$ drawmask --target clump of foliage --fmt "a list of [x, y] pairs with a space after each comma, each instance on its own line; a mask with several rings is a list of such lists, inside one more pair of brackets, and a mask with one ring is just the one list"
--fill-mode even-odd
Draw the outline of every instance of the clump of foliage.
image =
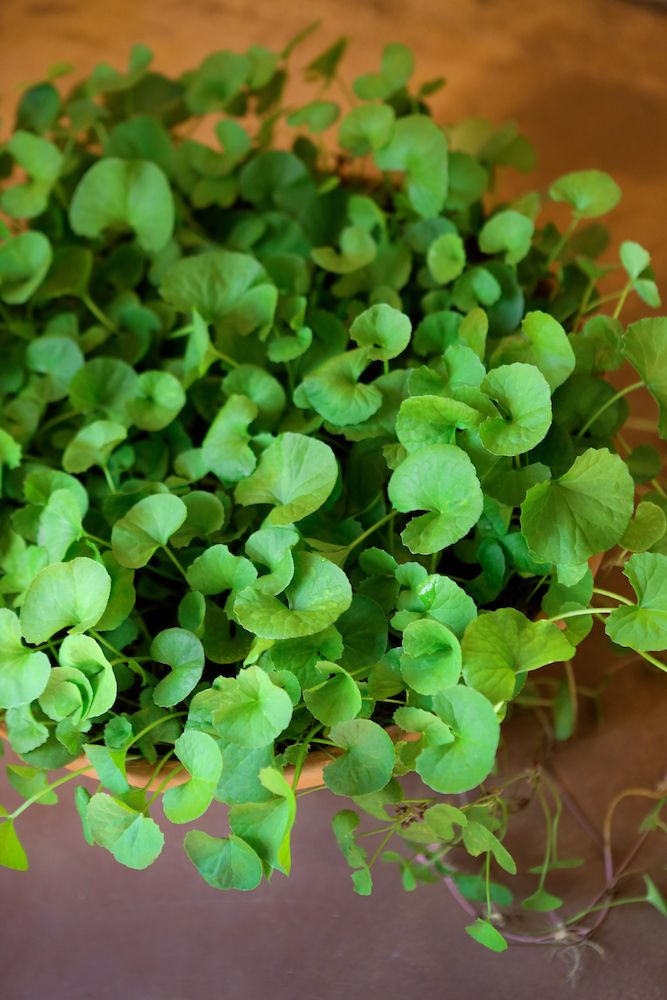
[[[492, 917], [491, 861], [514, 873], [501, 795], [476, 790], [494, 770], [502, 720], [534, 670], [570, 659], [598, 616], [612, 641], [665, 669], [653, 652], [667, 649], [667, 500], [659, 484], [636, 505], [635, 487], [656, 477], [661, 463], [652, 447], [622, 451], [627, 392], [645, 385], [660, 407], [660, 433], [667, 433], [667, 319], [642, 319], [625, 330], [619, 316], [629, 294], [660, 305], [648, 253], [635, 242], [622, 243], [619, 264], [598, 264], [609, 238], [598, 221], [621, 197], [614, 180], [595, 169], [566, 175], [552, 185], [545, 200], [566, 203], [571, 221], [564, 230], [540, 221], [544, 196], [534, 191], [511, 203], [493, 203], [495, 175], [505, 165], [529, 170], [533, 151], [515, 129], [474, 121], [443, 128], [431, 118], [427, 100], [443, 82], [413, 83], [413, 55], [401, 44], [386, 46], [379, 69], [356, 79], [350, 94], [339, 77], [342, 39], [305, 68], [318, 96], [294, 108], [285, 91], [291, 57], [302, 36], [277, 54], [260, 47], [215, 53], [176, 79], [153, 70], [148, 49], [135, 47], [126, 73], [102, 65], [63, 97], [51, 79], [27, 88], [19, 103], [15, 131], [0, 149], [0, 352], [0, 471], [0, 705], [9, 742], [25, 763], [8, 771], [25, 802], [0, 822], [0, 863], [28, 867], [14, 823], [29, 804], [56, 800], [46, 773], [86, 756], [99, 777], [99, 791], [76, 790], [84, 835], [129, 867], [143, 869], [160, 855], [164, 835], [149, 811], [162, 786], [166, 818], [176, 824], [198, 820], [215, 799], [229, 805], [230, 834], [188, 831], [184, 850], [206, 881], [216, 888], [252, 889], [275, 871], [288, 873], [299, 776], [311, 750], [327, 752], [324, 786], [382, 820], [387, 834], [371, 860], [355, 838], [359, 812], [343, 809], [333, 824], [359, 893], [371, 892], [371, 866], [395, 832], [430, 852], [415, 861], [391, 852], [407, 888], [447, 866], [446, 856], [460, 847], [485, 861], [481, 879], [466, 882], [468, 898], [487, 902], [468, 932], [492, 949], [506, 947]], [[619, 545], [635, 600], [596, 589], [588, 560]], [[557, 855], [551, 845], [531, 907], [542, 912], [561, 905], [543, 886]], [[412, 771], [440, 796], [406, 800], [397, 778]], [[607, 378], [628, 361], [638, 380], [620, 391]], [[137, 760], [155, 769], [142, 790], [129, 784]], [[620, 277], [618, 292], [599, 291], [609, 271]], [[340, 83], [344, 107], [329, 95]]]

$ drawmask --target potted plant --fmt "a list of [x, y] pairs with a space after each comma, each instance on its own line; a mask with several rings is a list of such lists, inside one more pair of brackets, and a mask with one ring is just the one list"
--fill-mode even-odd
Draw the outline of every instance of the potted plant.
[[[509, 820], [496, 763], [501, 724], [541, 667], [570, 662], [597, 617], [613, 642], [665, 670], [655, 652], [667, 649], [666, 520], [657, 453], [645, 444], [626, 454], [619, 433], [628, 415], [627, 394], [645, 385], [656, 401], [665, 433], [667, 318], [644, 318], [624, 329], [620, 317], [628, 295], [660, 306], [648, 252], [634, 242], [620, 245], [620, 264], [599, 264], [608, 236], [598, 222], [621, 198], [615, 181], [597, 169], [574, 173], [508, 204], [493, 201], [494, 180], [502, 165], [531, 169], [532, 150], [516, 129], [475, 121], [443, 128], [429, 114], [428, 99], [444, 81], [413, 84], [413, 56], [400, 44], [386, 46], [379, 69], [355, 79], [351, 94], [338, 70], [346, 41], [339, 40], [306, 66], [317, 98], [294, 107], [286, 90], [292, 53], [309, 30], [276, 53], [255, 45], [245, 53], [217, 52], [177, 79], [153, 70], [150, 50], [136, 46], [124, 74], [102, 64], [64, 95], [51, 78], [28, 88], [19, 102], [15, 130], [1, 149], [0, 342], [1, 346], [0, 705], [6, 739], [23, 761], [7, 770], [24, 802], [0, 820], [0, 864], [27, 868], [15, 823], [30, 804], [52, 801], [59, 784], [94, 773], [98, 790], [75, 789], [85, 838], [131, 868], [143, 869], [159, 856], [165, 837], [149, 811], [160, 794], [168, 821], [201, 825], [184, 836], [187, 855], [210, 886], [247, 890], [290, 866], [290, 834], [300, 793], [319, 785], [350, 801], [333, 823], [358, 893], [371, 892], [371, 868], [380, 855], [400, 865], [405, 886], [442, 876], [469, 900], [484, 899], [467, 931], [488, 948], [505, 949], [492, 865], [513, 874], [517, 865], [503, 843]], [[593, 570], [602, 555], [619, 548], [634, 598], [596, 587]], [[525, 908], [547, 913], [562, 905], [543, 884], [557, 861], [552, 825], [538, 887]], [[354, 838], [360, 810], [382, 819], [380, 844], [371, 858]], [[229, 835], [200, 821], [214, 799], [229, 805]], [[464, 853], [482, 860], [482, 875], [465, 882], [452, 860]], [[539, 220], [544, 202], [565, 204], [569, 218], [563, 228]], [[398, 779], [413, 772], [428, 788], [408, 800]], [[620, 390], [607, 378], [627, 361], [637, 374]], [[386, 849], [395, 834], [418, 849], [416, 858]], [[665, 903], [650, 878], [643, 897], [665, 913]], [[527, 768], [533, 795], [544, 794], [540, 768]], [[659, 830], [663, 793], [655, 792], [654, 827]], [[636, 486], [652, 480], [654, 489], [638, 500]], [[338, 84], [344, 106], [328, 95]]]

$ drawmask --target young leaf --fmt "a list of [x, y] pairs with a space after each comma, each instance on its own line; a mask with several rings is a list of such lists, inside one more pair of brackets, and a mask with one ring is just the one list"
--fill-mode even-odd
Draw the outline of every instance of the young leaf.
[[260, 859], [254, 850], [239, 837], [233, 834], [228, 838], [216, 838], [195, 829], [185, 834], [184, 847], [188, 857], [208, 884], [217, 889], [235, 889], [245, 891], [254, 889], [260, 884], [262, 877], [262, 865]]
[[467, 791], [475, 787], [486, 778], [492, 769], [499, 740], [499, 724], [492, 706], [486, 698], [477, 691], [459, 685], [434, 695], [433, 708], [454, 737], [453, 741], [436, 729], [427, 733], [424, 747], [417, 758], [416, 769], [426, 784], [437, 791], [450, 794]]
[[0, 866], [17, 871], [26, 871], [29, 867], [27, 856], [15, 830], [14, 821], [9, 818], [3, 818], [0, 812]]
[[503, 936], [490, 922], [478, 917], [474, 923], [466, 926], [465, 929], [469, 936], [489, 950], [497, 953], [501, 953], [507, 950], [508, 946], [507, 940]]
[[338, 467], [332, 449], [323, 442], [298, 434], [288, 432], [280, 435], [262, 454], [255, 472], [238, 484], [235, 493], [236, 501], [245, 506], [266, 503], [273, 507], [265, 521], [271, 525], [289, 525], [300, 520], [319, 509], [332, 492], [338, 475]]
[[664, 358], [667, 345], [667, 317], [641, 319], [629, 325], [623, 343], [623, 352], [625, 357], [639, 374], [646, 387], [657, 403], [659, 412], [659, 433], [662, 438], [667, 438], [667, 375], [665, 371]]
[[333, 726], [353, 719], [361, 713], [362, 699], [358, 684], [345, 669], [329, 661], [319, 661], [315, 666], [324, 674], [333, 674], [314, 687], [304, 690], [303, 695], [304, 701], [314, 718], [328, 726]]
[[121, 566], [129, 568], [140, 568], [148, 563], [158, 548], [166, 545], [170, 537], [181, 527], [187, 515], [187, 509], [183, 501], [174, 495], [163, 493], [156, 493], [137, 502], [128, 513], [114, 524], [111, 537], [113, 555]]
[[580, 564], [594, 555], [609, 549], [619, 542], [629, 523], [633, 512], [634, 485], [626, 466], [620, 457], [604, 449], [589, 449], [576, 459], [569, 470], [557, 479], [535, 485], [529, 490], [521, 507], [521, 527], [530, 549], [545, 561], [561, 564]]
[[480, 423], [479, 432], [483, 444], [494, 455], [516, 455], [531, 450], [545, 437], [551, 423], [552, 412], [549, 385], [539, 371], [531, 365], [517, 362], [494, 369], [485, 376], [479, 387], [482, 392], [497, 404], [500, 411], [498, 416], [488, 417]]
[[508, 209], [496, 213], [486, 221], [479, 234], [478, 240], [481, 251], [486, 254], [504, 253], [504, 261], [508, 264], [515, 264], [522, 260], [530, 252], [534, 228], [534, 223], [530, 218], [512, 209]]
[[345, 752], [324, 768], [323, 776], [325, 784], [334, 794], [353, 796], [369, 794], [382, 788], [388, 783], [391, 777], [395, 760], [394, 748], [391, 740], [386, 731], [372, 721], [363, 719], [355, 719], [335, 725], [330, 731], [330, 739]]
[[403, 541], [412, 553], [430, 554], [445, 548], [462, 538], [476, 523], [482, 511], [482, 493], [473, 464], [461, 449], [446, 443], [426, 446], [407, 456], [391, 477], [388, 487], [389, 498], [396, 509], [402, 512], [425, 510], [429, 512], [411, 520], [401, 534]]
[[95, 238], [108, 228], [127, 227], [133, 230], [140, 246], [148, 252], [159, 252], [171, 237], [174, 224], [174, 205], [169, 183], [163, 172], [155, 163], [139, 160], [125, 160], [109, 157], [93, 164], [79, 182], [72, 197], [69, 212], [70, 225], [77, 235]]
[[185, 699], [194, 689], [201, 678], [205, 662], [204, 649], [200, 640], [190, 631], [180, 628], [168, 628], [157, 634], [151, 645], [151, 656], [158, 662], [171, 666], [171, 672], [159, 681], [153, 692], [154, 703], [161, 707], [172, 707]]
[[423, 619], [408, 624], [403, 633], [403, 653], [400, 657], [401, 674], [410, 688], [420, 694], [429, 695], [453, 686], [458, 682], [461, 671], [461, 648], [457, 638], [447, 627], [434, 620]]
[[68, 628], [70, 632], [79, 633], [95, 626], [104, 613], [110, 595], [111, 579], [104, 566], [86, 557], [78, 557], [69, 562], [52, 564], [39, 571], [28, 589], [21, 611], [21, 630], [26, 641], [37, 644], [47, 641], [61, 629]]
[[97, 793], [91, 798], [87, 812], [87, 819], [94, 842], [110, 851], [117, 861], [129, 868], [141, 870], [146, 868], [155, 861], [161, 852], [164, 844], [164, 837], [158, 826], [152, 819], [121, 801], [105, 793]]
[[3, 607], [0, 611], [0, 708], [7, 709], [29, 704], [38, 698], [46, 686], [50, 671], [50, 662], [45, 652], [28, 650], [23, 644], [21, 636], [21, 626], [15, 613]]
[[609, 175], [599, 170], [585, 170], [564, 175], [552, 184], [549, 190], [549, 195], [553, 200], [570, 204], [578, 218], [594, 218], [608, 213], [617, 205], [621, 197], [621, 190]]
[[288, 725], [292, 715], [292, 703], [285, 690], [275, 684], [263, 670], [256, 666], [251, 666], [240, 671], [235, 678], [221, 678], [217, 689], [213, 720], [216, 729], [222, 739], [228, 742], [251, 748], [263, 747], [275, 740]]
[[511, 700], [524, 672], [536, 669], [552, 662], [568, 660], [574, 656], [575, 650], [563, 633], [554, 623], [543, 621], [531, 621], [515, 608], [504, 608], [481, 615], [468, 625], [462, 641], [463, 674], [467, 684], [481, 692], [493, 703]]
[[637, 598], [637, 604], [632, 606], [620, 605], [607, 618], [605, 624], [606, 631], [610, 638], [619, 645], [641, 650], [661, 650], [667, 648], [667, 555], [645, 552], [631, 556], [625, 564], [624, 573], [630, 582]]
[[175, 743], [175, 753], [191, 777], [186, 783], [166, 790], [163, 796], [163, 808], [168, 819], [174, 823], [185, 823], [197, 819], [206, 811], [213, 800], [222, 771], [223, 764], [220, 750], [212, 736], [192, 730], [183, 733]]

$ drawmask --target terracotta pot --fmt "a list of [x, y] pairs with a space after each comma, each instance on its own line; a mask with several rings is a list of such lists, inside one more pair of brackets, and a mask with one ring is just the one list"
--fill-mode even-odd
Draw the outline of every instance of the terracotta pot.
[[[163, 789], [181, 785], [189, 779], [187, 772], [181, 769], [176, 771], [178, 764], [174, 762], [167, 764], [157, 779], [151, 779], [155, 767], [144, 760], [129, 761], [125, 773], [130, 786], [155, 791], [162, 785]], [[333, 748], [330, 754], [322, 751], [312, 751], [307, 757], [300, 774], [296, 789], [303, 790], [323, 785], [323, 769], [331, 759], [331, 753], [335, 756], [337, 752]], [[86, 768], [81, 774], [97, 779], [97, 774], [86, 756], [83, 755], [63, 766], [67, 770], [73, 771]], [[409, 733], [401, 733], [399, 727], [393, 725], [386, 728], [393, 741], [400, 736], [411, 741], [419, 738], [419, 734]], [[603, 554], [590, 558], [589, 565], [595, 578], [603, 560]], [[291, 783], [294, 775], [294, 766], [288, 766], [285, 770], [286, 780]], [[5, 725], [0, 720], [0, 737], [7, 738]], [[173, 777], [164, 785], [165, 778], [174, 771]]]

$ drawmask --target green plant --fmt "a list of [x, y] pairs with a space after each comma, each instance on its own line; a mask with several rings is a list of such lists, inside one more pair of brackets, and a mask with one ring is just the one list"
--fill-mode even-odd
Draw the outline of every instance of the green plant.
[[[538, 223], [542, 194], [494, 205], [492, 190], [500, 166], [531, 169], [533, 151], [515, 129], [474, 121], [442, 129], [430, 116], [427, 101], [443, 81], [412, 84], [413, 58], [402, 44], [385, 47], [380, 70], [356, 79], [350, 95], [339, 73], [343, 39], [307, 65], [316, 99], [294, 108], [284, 91], [292, 53], [308, 32], [277, 54], [256, 46], [244, 53], [218, 52], [175, 80], [151, 69], [151, 52], [138, 45], [124, 74], [102, 65], [63, 97], [50, 79], [26, 89], [1, 156], [0, 347], [2, 514], [0, 542], [0, 706], [10, 744], [25, 763], [8, 767], [11, 782], [26, 800], [0, 822], [0, 862], [17, 870], [28, 866], [14, 823], [30, 804], [55, 802], [55, 789], [86, 767], [50, 783], [46, 773], [86, 755], [100, 778], [96, 794], [76, 788], [84, 835], [131, 868], [144, 868], [159, 856], [164, 836], [149, 811], [161, 788], [186, 773], [186, 782], [163, 792], [164, 814], [175, 824], [198, 820], [215, 798], [229, 805], [230, 836], [188, 831], [184, 849], [205, 880], [217, 888], [252, 889], [275, 870], [288, 874], [299, 777], [312, 749], [329, 753], [324, 785], [382, 821], [380, 845], [370, 859], [355, 838], [358, 812], [340, 811], [333, 826], [359, 893], [371, 892], [371, 867], [381, 855], [399, 864], [406, 889], [438, 873], [464, 891], [445, 858], [460, 847], [484, 861], [481, 880], [466, 883], [468, 899], [485, 899], [484, 914], [467, 930], [497, 951], [507, 943], [492, 922], [492, 862], [511, 874], [516, 864], [502, 843], [509, 816], [502, 793], [477, 790], [494, 770], [501, 722], [512, 703], [530, 693], [529, 672], [570, 659], [598, 617], [612, 640], [666, 670], [654, 653], [667, 648], [667, 497], [659, 483], [660, 458], [647, 444], [627, 453], [621, 435], [630, 391], [646, 385], [660, 408], [659, 430], [667, 434], [667, 318], [643, 319], [624, 330], [619, 317], [630, 293], [659, 306], [648, 253], [636, 243], [622, 243], [619, 265], [597, 263], [609, 239], [597, 220], [620, 200], [617, 184], [598, 170], [570, 174], [554, 182], [546, 200], [567, 204], [569, 224]], [[557, 791], [548, 802], [543, 773], [522, 775], [545, 804], [547, 851], [532, 909], [559, 907], [543, 884], [556, 862]], [[619, 546], [636, 600], [597, 588], [587, 561]], [[407, 800], [397, 779], [411, 771], [439, 795]], [[396, 833], [425, 851], [414, 861], [384, 849]], [[619, 390], [605, 377], [628, 361], [639, 379]], [[142, 791], [127, 781], [137, 759], [155, 769]], [[619, 291], [605, 292], [607, 273], [621, 276]], [[664, 912], [665, 905], [652, 882], [646, 897]], [[635, 507], [635, 485], [654, 486]], [[339, 84], [346, 110], [327, 94]]]

